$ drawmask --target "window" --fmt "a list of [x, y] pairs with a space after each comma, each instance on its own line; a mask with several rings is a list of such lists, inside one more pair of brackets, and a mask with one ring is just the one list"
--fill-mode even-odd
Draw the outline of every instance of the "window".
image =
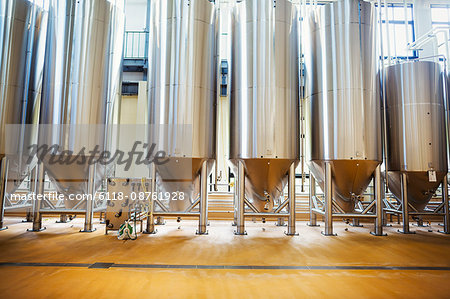
[[[383, 4], [382, 7], [381, 14], [383, 41], [383, 52], [385, 57], [398, 58], [402, 59], [411, 58], [418, 58], [418, 52], [409, 50], [407, 45], [415, 41], [414, 23], [413, 14], [413, 6], [409, 3], [406, 8], [401, 4], [388, 4], [386, 8]], [[377, 18], [380, 12], [377, 8]]]
[[[446, 38], [450, 37], [450, 4], [446, 5], [431, 5], [431, 10], [432, 24], [433, 28], [440, 28], [444, 29], [436, 34], [439, 54], [444, 55], [448, 55], [446, 52], [445, 42], [449, 42]], [[447, 37], [444, 31], [446, 26], [448, 28], [448, 32]]]

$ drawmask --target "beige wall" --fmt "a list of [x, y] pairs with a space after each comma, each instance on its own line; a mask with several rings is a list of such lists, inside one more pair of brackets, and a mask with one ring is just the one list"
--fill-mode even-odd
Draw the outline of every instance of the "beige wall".
[[[139, 90], [137, 96], [122, 96], [120, 107], [120, 128], [118, 142], [119, 149], [125, 152], [131, 150], [136, 140], [140, 140], [145, 141], [145, 125], [147, 122], [147, 82], [139, 82]], [[125, 171], [123, 165], [117, 166], [115, 176], [117, 177], [136, 178], [148, 176], [149, 171], [147, 167], [143, 165], [139, 166], [134, 165], [129, 171]]]

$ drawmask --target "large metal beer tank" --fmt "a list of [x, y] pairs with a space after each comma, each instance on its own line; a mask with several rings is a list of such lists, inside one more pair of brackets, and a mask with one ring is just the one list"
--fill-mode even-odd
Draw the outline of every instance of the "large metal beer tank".
[[298, 21], [296, 7], [288, 0], [246, 0], [236, 4], [233, 14], [232, 35], [231, 118], [230, 157], [235, 173], [238, 162], [242, 161], [245, 168], [245, 182], [246, 196], [259, 211], [265, 212], [273, 210], [274, 200], [279, 200], [287, 180], [287, 174], [292, 163], [297, 163], [299, 156], [299, 72]]
[[206, 160], [209, 176], [215, 157], [216, 97], [217, 76], [216, 71], [216, 5], [206, 0], [153, 0], [151, 4], [149, 71], [148, 82], [150, 138], [150, 143], [155, 143], [158, 149], [164, 151], [168, 158], [168, 163], [156, 166], [156, 181], [160, 192], [184, 192], [184, 200], [169, 200], [169, 211], [184, 211], [199, 197], [200, 171], [203, 164]]
[[0, 159], [6, 155], [9, 161], [7, 193], [11, 194], [18, 188], [36, 162], [29, 147], [37, 142], [37, 126], [39, 119], [39, 111], [44, 61], [47, 14], [44, 7], [35, 5], [33, 1], [23, 0], [1, 0], [0, 5], [0, 129], [1, 133], [0, 144]]
[[[401, 199], [401, 173], [407, 173], [407, 186], [408, 202], [419, 210], [423, 210], [441, 183], [448, 170], [446, 135], [446, 129], [443, 81], [441, 66], [437, 63], [426, 61], [416, 61], [391, 66], [386, 69], [386, 88], [388, 143], [387, 167], [388, 167], [389, 188], [397, 198]], [[436, 179], [430, 179], [429, 171], [436, 171]]]
[[[105, 0], [50, 0], [49, 21], [47, 38], [41, 114], [39, 140], [40, 145], [59, 145], [60, 152], [53, 152], [55, 160], [66, 151], [71, 151], [76, 155], [85, 147], [85, 155], [81, 155], [76, 162], [69, 165], [51, 162], [51, 154], [44, 159], [45, 170], [56, 186], [58, 191], [67, 195], [87, 193], [89, 168], [87, 157], [97, 144], [99, 151], [112, 150], [107, 129], [112, 117], [112, 108], [121, 91], [121, 74], [124, 24], [123, 1]], [[96, 170], [95, 191], [99, 186], [112, 165], [98, 166]]]
[[344, 0], [319, 7], [312, 11], [305, 23], [305, 56], [306, 96], [307, 144], [307, 154], [310, 170], [323, 189], [324, 185], [325, 162], [331, 162], [333, 198], [340, 207], [347, 212], [353, 211], [358, 198], [365, 190], [370, 182], [376, 168], [382, 161], [380, 103], [376, 95], [377, 79], [377, 61], [375, 11], [374, 5], [366, 1]]

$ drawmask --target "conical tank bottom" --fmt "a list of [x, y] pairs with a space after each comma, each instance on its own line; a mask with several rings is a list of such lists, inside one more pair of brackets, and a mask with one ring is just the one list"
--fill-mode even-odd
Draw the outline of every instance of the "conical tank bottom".
[[[406, 172], [407, 176], [407, 185], [408, 203], [412, 206], [419, 211], [423, 211], [431, 199], [442, 182], [444, 177], [446, 174], [443, 172], [437, 172], [436, 174], [437, 182], [429, 182], [428, 172], [424, 171], [422, 172]], [[393, 171], [388, 173], [389, 183], [389, 188], [396, 198], [400, 200], [402, 199], [401, 190], [401, 172]]]
[[[352, 212], [355, 210], [356, 198], [364, 193], [371, 181], [376, 168], [381, 162], [370, 160], [331, 160], [332, 175], [333, 193], [333, 198], [339, 206], [346, 212]], [[325, 161], [311, 161], [309, 167], [320, 187], [324, 190], [325, 166]]]
[[[50, 163], [50, 157], [46, 157], [44, 161], [44, 165], [48, 176], [55, 186], [58, 193], [62, 193], [66, 196], [65, 205], [66, 208], [71, 209], [79, 203], [77, 200], [72, 200], [68, 197], [79, 194], [88, 194], [89, 166], [87, 160], [89, 157], [80, 158], [79, 163], [64, 164]], [[98, 165], [97, 163], [94, 182], [94, 190], [97, 191], [102, 184], [104, 178], [112, 171], [113, 167], [112, 165]], [[85, 207], [85, 203], [80, 206], [81, 209]], [[59, 156], [54, 156], [56, 161]]]
[[7, 178], [7, 182], [6, 191], [7, 195], [13, 194], [20, 186], [24, 180], [29, 174], [30, 170], [34, 168], [38, 159], [33, 159], [32, 163], [28, 164], [30, 156], [22, 156], [21, 159], [16, 156], [12, 157], [8, 157], [9, 162]]
[[[202, 165], [204, 161], [208, 160], [208, 177], [212, 169], [213, 161], [206, 158], [196, 158], [180, 157], [182, 158], [171, 157], [163, 164], [156, 167], [157, 176], [156, 177], [156, 181], [158, 189], [158, 199], [172, 212], [182, 212], [191, 206], [200, 195], [200, 174]], [[155, 209], [160, 210], [160, 209], [157, 205]]]
[[[285, 186], [287, 182], [287, 176], [290, 166], [298, 161], [289, 159], [272, 159], [256, 158], [254, 159], [244, 159], [240, 160], [244, 163], [245, 173], [245, 189], [246, 197], [259, 212], [270, 212], [273, 210], [274, 202], [281, 197]], [[238, 160], [232, 160], [233, 165], [235, 168], [234, 172], [236, 173], [236, 167]]]

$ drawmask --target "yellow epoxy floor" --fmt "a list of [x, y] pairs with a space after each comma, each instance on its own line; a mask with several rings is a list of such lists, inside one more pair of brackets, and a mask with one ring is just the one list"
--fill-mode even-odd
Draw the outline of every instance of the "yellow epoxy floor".
[[[427, 232], [428, 228], [411, 227], [418, 232], [414, 235], [397, 234], [398, 224], [386, 229], [388, 237], [373, 237], [369, 233], [373, 226], [367, 224], [362, 228], [349, 227], [341, 222], [334, 223], [338, 237], [325, 237], [320, 234], [322, 227], [307, 227], [305, 222], [297, 222], [299, 237], [288, 237], [283, 234], [285, 227], [275, 227], [274, 222], [260, 223], [247, 222], [247, 236], [234, 236], [230, 221], [211, 221], [208, 236], [195, 236], [196, 221], [183, 221], [181, 225], [170, 219], [165, 226], [158, 226], [158, 235], [142, 235], [135, 241], [118, 241], [114, 233], [104, 236], [104, 226], [96, 222], [97, 231], [93, 233], [79, 233], [85, 219], [80, 218], [66, 224], [55, 224], [55, 218], [43, 218], [47, 231], [36, 233], [25, 232], [31, 223], [20, 223], [20, 218], [6, 218], [8, 230], [0, 232], [0, 262], [27, 263], [86, 263], [107, 262], [119, 264], [215, 265], [258, 266], [387, 266], [410, 267], [450, 267], [450, 236]], [[79, 297], [114, 298], [133, 296], [172, 298], [189, 297], [229, 298], [290, 298], [317, 297], [378, 298], [382, 297], [415, 298], [450, 298], [450, 271], [434, 270], [430, 271], [416, 270], [285, 270], [269, 269], [261, 270], [239, 269], [149, 269], [127, 268], [89, 269], [85, 267], [37, 267], [5, 266], [0, 268], [0, 293], [3, 298]], [[432, 229], [436, 231], [439, 227], [434, 223]]]

